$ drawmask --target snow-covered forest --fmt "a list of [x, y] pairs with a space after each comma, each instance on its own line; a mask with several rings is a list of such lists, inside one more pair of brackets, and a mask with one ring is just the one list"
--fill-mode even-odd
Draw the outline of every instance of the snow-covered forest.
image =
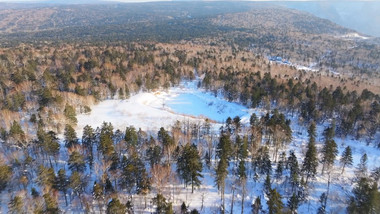
[[[351, 137], [341, 138], [335, 136], [336, 125], [334, 119], [317, 124], [312, 121], [308, 123], [302, 122], [298, 113], [280, 113], [273, 102], [273, 111], [262, 108], [248, 108], [240, 104], [226, 101], [221, 93], [215, 94], [196, 88], [205, 76], [191, 81], [184, 81], [177, 87], [132, 95], [128, 100], [106, 100], [92, 107], [92, 112], [75, 115], [78, 125], [74, 128], [67, 124], [62, 135], [38, 129], [38, 143], [23, 151], [16, 148], [2, 147], [5, 155], [12, 155], [19, 158], [12, 168], [2, 165], [3, 190], [8, 185], [15, 185], [10, 176], [20, 173], [19, 185], [13, 187], [16, 191], [2, 192], [2, 212], [24, 212], [31, 208], [35, 211], [53, 213], [60, 210], [67, 212], [116, 213], [174, 213], [220, 213], [276, 213], [280, 212], [319, 213], [337, 213], [366, 208], [368, 212], [379, 210], [376, 203], [378, 194], [380, 151]], [[362, 197], [367, 197], [374, 202], [363, 204]], [[10, 130], [22, 131], [15, 123]]]
[[259, 214], [296, 213], [330, 213], [369, 214], [380, 213], [380, 87], [379, 40], [306, 13], [278, 6], [247, 2], [207, 2], [182, 1], [137, 4], [107, 3], [89, 5], [21, 4], [0, 4], [0, 213], [169, 213], [193, 214], [200, 213], [250, 213]]

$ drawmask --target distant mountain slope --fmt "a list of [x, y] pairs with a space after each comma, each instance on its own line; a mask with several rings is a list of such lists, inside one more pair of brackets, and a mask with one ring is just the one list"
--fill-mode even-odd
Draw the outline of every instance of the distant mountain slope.
[[299, 10], [306, 11], [315, 15], [319, 17], [328, 19], [342, 26], [354, 29], [362, 33], [374, 36], [380, 37], [380, 2], [378, 1], [326, 1], [320, 2], [316, 1], [310, 2], [308, 1], [298, 2], [292, 1], [294, 2], [285, 1], [287, 2], [279, 2], [278, 4], [282, 5]]
[[127, 24], [148, 21], [156, 21], [169, 20], [183, 18], [192, 18], [197, 17], [212, 16], [216, 14], [246, 11], [250, 9], [242, 4], [233, 4], [226, 2], [222, 2], [217, 4], [205, 2], [205, 3], [195, 2], [197, 3], [190, 2], [182, 3], [161, 2], [159, 3], [143, 3], [125, 4], [119, 3], [99, 4], [63, 5], [41, 4], [37, 9], [35, 4], [29, 7], [25, 5], [20, 9], [15, 6], [8, 8], [0, 3], [0, 32], [7, 33], [48, 30], [82, 26], [99, 26], [117, 24]]
[[351, 33], [355, 31], [342, 27], [328, 20], [319, 18], [308, 13], [302, 12], [295, 10], [279, 7], [267, 7], [263, 8], [254, 8], [247, 12], [230, 14], [220, 15], [212, 21], [216, 24], [228, 26], [248, 28], [251, 29], [264, 29], [276, 31], [298, 32], [310, 34], [326, 34], [339, 35]]
[[3, 47], [24, 42], [104, 42], [137, 41], [174, 42], [182, 40], [202, 40], [208, 44], [229, 43], [248, 49], [265, 56], [279, 56], [294, 63], [306, 66], [314, 65], [318, 69], [324, 69], [336, 72], [355, 73], [369, 73], [373, 75], [380, 75], [380, 46], [372, 39], [366, 40], [356, 31], [345, 28], [325, 19], [319, 18], [308, 13], [264, 3], [252, 2], [159, 2], [155, 3], [144, 3], [124, 4], [120, 3], [79, 5], [54, 5], [40, 4], [40, 7], [29, 8], [0, 10], [0, 40]]

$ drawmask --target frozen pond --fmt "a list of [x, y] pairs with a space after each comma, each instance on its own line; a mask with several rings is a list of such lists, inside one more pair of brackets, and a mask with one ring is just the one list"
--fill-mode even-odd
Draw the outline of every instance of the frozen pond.
[[252, 110], [236, 103], [229, 102], [223, 99], [196, 87], [199, 80], [192, 81], [183, 81], [179, 86], [170, 88], [167, 90], [160, 90], [153, 92], [143, 92], [132, 96], [127, 100], [105, 100], [91, 107], [92, 109], [91, 113], [87, 115], [83, 114], [78, 115], [78, 124], [77, 128], [78, 134], [80, 137], [84, 126], [88, 124], [95, 128], [99, 126], [104, 122], [111, 122], [115, 128], [123, 130], [128, 126], [132, 125], [138, 128], [149, 131], [150, 130], [154, 131], [162, 127], [166, 128], [178, 121], [203, 122], [207, 118], [213, 121], [214, 126], [219, 126], [229, 117], [240, 116], [244, 121], [248, 121], [250, 115]]

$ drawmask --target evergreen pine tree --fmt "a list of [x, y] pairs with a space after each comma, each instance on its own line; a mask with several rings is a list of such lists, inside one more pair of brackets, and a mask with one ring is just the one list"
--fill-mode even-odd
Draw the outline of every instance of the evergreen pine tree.
[[21, 126], [18, 122], [14, 121], [13, 122], [11, 125], [9, 132], [9, 136], [13, 138], [19, 145], [23, 146], [25, 142], [25, 135], [24, 131], [23, 131]]
[[246, 172], [245, 162], [246, 161], [242, 160], [240, 161], [239, 162], [238, 168], [237, 170], [237, 174], [240, 180], [245, 179], [247, 177]]
[[257, 157], [255, 159], [252, 164], [255, 171], [262, 175], [265, 174], [270, 174], [272, 170], [271, 162], [270, 160], [269, 153], [269, 149], [265, 146], [263, 147], [261, 147], [258, 151]]
[[100, 133], [100, 138], [98, 150], [101, 151], [103, 155], [106, 160], [110, 160], [115, 151], [113, 143], [113, 127], [111, 123], [106, 123], [105, 121], [102, 125]]
[[66, 175], [66, 171], [64, 169], [60, 169], [58, 172], [55, 182], [55, 188], [60, 191], [64, 194], [65, 202], [66, 202], [66, 206], [68, 205], [66, 193], [67, 193], [68, 184], [68, 179]]
[[166, 198], [162, 195], [161, 194], [157, 194], [155, 198], [153, 198], [153, 202], [156, 206], [156, 213], [159, 214], [165, 214], [169, 212], [167, 211], [170, 211], [169, 203], [166, 202]]
[[340, 161], [342, 165], [342, 172], [341, 172], [343, 175], [345, 167], [348, 166], [352, 165], [353, 162], [352, 151], [350, 146], [347, 146], [343, 152], [341, 157]]
[[44, 200], [45, 204], [44, 210], [43, 213], [52, 214], [58, 214], [60, 211], [58, 205], [58, 204], [55, 198], [50, 195], [50, 193], [47, 193], [43, 195]]
[[271, 175], [267, 174], [264, 184], [264, 192], [269, 196], [272, 190], [271, 185], [271, 181], [270, 176]]
[[224, 200], [225, 184], [225, 180], [228, 174], [227, 167], [228, 167], [227, 160], [224, 158], [223, 158], [219, 160], [216, 170], [216, 175], [215, 182], [218, 188], [221, 192], [221, 196], [223, 209], [224, 209]]
[[120, 203], [119, 199], [115, 198], [113, 198], [108, 204], [106, 213], [109, 214], [125, 214], [127, 212], [127, 208], [125, 204]]
[[289, 156], [288, 159], [288, 167], [290, 170], [290, 181], [292, 188], [293, 193], [299, 185], [299, 170], [297, 158], [295, 155], [294, 151], [291, 151]]
[[275, 177], [276, 179], [280, 179], [282, 176], [284, 168], [284, 164], [282, 160], [279, 160], [277, 164], [277, 167], [275, 173]]
[[186, 204], [185, 203], [184, 201], [181, 206], [181, 214], [187, 214], [188, 213]]
[[42, 165], [40, 165], [38, 169], [38, 183], [42, 185], [43, 186], [50, 187], [46, 189], [49, 189], [54, 185], [56, 177], [55, 176], [54, 170], [53, 168], [49, 168], [45, 167]]
[[299, 200], [295, 192], [293, 192], [292, 196], [289, 198], [288, 203], [288, 207], [292, 214], [293, 213], [297, 213], [297, 210], [299, 206]]
[[78, 151], [74, 151], [70, 154], [68, 162], [69, 168], [71, 170], [73, 170], [78, 172], [82, 172], [84, 171], [86, 167], [85, 162], [83, 155], [81, 155]]
[[323, 166], [322, 170], [322, 174], [324, 174], [325, 169], [329, 169], [328, 170], [333, 166], [336, 156], [338, 152], [337, 145], [333, 138], [334, 138], [335, 134], [335, 130], [334, 125], [335, 127], [334, 123], [333, 126], [326, 129], [325, 128], [324, 134], [325, 142], [322, 149], [322, 162]]
[[67, 148], [71, 148], [71, 147], [79, 144], [76, 132], [75, 131], [70, 124], [66, 124], [64, 131], [64, 137], [65, 145]]
[[258, 196], [255, 200], [254, 204], [252, 204], [252, 214], [259, 214], [262, 208], [260, 196]]
[[200, 158], [199, 153], [195, 145], [193, 145], [187, 144], [183, 147], [182, 152], [178, 158], [177, 163], [177, 171], [182, 179], [183, 179], [186, 186], [189, 182], [190, 183], [192, 187], [192, 194], [194, 190], [194, 186], [198, 186], [202, 183], [201, 182], [198, 177], [203, 177], [201, 173], [202, 171], [202, 163]]
[[317, 214], [326, 214], [326, 207], [327, 201], [327, 197], [326, 193], [322, 193], [320, 197], [319, 201], [321, 205], [320, 206], [318, 209]]
[[278, 214], [282, 213], [283, 206], [283, 202], [280, 200], [282, 199], [280, 194], [278, 193], [276, 189], [272, 189], [270, 194], [269, 196], [269, 200], [267, 202], [269, 214]]
[[161, 127], [158, 133], [158, 137], [159, 143], [160, 141], [162, 145], [167, 154], [167, 163], [170, 163], [170, 159], [171, 151], [172, 148], [175, 144], [173, 137], [171, 137], [168, 131], [167, 131], [162, 127]]
[[309, 136], [309, 140], [305, 157], [302, 167], [302, 171], [306, 176], [306, 185], [308, 182], [309, 178], [314, 178], [317, 172], [318, 161], [316, 145], [315, 144], [316, 130], [316, 126], [314, 122], [311, 122], [310, 126], [308, 130]]
[[367, 166], [368, 158], [366, 153], [364, 153], [361, 158], [356, 171], [355, 173], [358, 178], [367, 177], [368, 168]]
[[380, 211], [380, 193], [378, 189], [377, 182], [373, 182], [373, 181], [366, 177], [363, 177], [359, 178], [355, 186], [352, 191], [353, 195], [353, 196], [350, 197], [349, 205], [347, 208], [348, 213], [352, 214], [363, 213], [379, 213]]
[[8, 208], [8, 213], [13, 214], [19, 214], [26, 213], [23, 209], [23, 201], [21, 197], [20, 196], [16, 196], [12, 198], [9, 203]]
[[78, 121], [77, 121], [75, 109], [74, 110], [73, 106], [66, 104], [64, 111], [64, 114], [67, 119], [73, 124], [76, 125]]
[[74, 171], [70, 177], [69, 180], [69, 186], [72, 190], [74, 194], [80, 197], [81, 195], [84, 191], [86, 186], [86, 182], [85, 182], [83, 177], [79, 172], [75, 171]]
[[230, 136], [230, 135], [223, 130], [222, 130], [218, 145], [217, 146], [217, 156], [219, 160], [216, 170], [216, 177], [215, 182], [218, 188], [221, 191], [222, 209], [223, 214], [225, 210], [224, 208], [225, 200], [224, 201], [225, 184], [225, 180], [228, 174], [228, 170], [227, 169], [229, 164], [228, 162], [230, 158], [232, 151]]
[[125, 137], [124, 139], [127, 144], [128, 145], [132, 146], [136, 146], [138, 141], [138, 138], [136, 130], [133, 126], [131, 126], [126, 128]]
[[11, 167], [6, 165], [0, 165], [0, 192], [4, 190], [5, 189], [7, 185], [10, 181], [12, 177], [13, 172]]

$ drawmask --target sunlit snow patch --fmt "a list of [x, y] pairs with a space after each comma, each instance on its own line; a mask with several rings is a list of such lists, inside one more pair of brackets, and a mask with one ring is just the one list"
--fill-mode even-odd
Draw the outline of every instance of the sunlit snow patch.
[[229, 117], [241, 116], [244, 120], [252, 113], [245, 107], [241, 105], [227, 101], [221, 98], [197, 88], [197, 80], [194, 81], [187, 81], [182, 83], [177, 87], [173, 87], [165, 91], [161, 90], [153, 92], [147, 92], [139, 93], [131, 97], [127, 100], [105, 100], [96, 105], [91, 107], [92, 109], [91, 114], [87, 115], [82, 114], [78, 115], [78, 124], [77, 128], [78, 134], [80, 137], [84, 126], [89, 124], [93, 127], [100, 127], [103, 122], [111, 122], [114, 128], [122, 130], [131, 125], [144, 130], [157, 130], [161, 127], [168, 127], [178, 121], [203, 122], [207, 118], [212, 120], [218, 126]]

